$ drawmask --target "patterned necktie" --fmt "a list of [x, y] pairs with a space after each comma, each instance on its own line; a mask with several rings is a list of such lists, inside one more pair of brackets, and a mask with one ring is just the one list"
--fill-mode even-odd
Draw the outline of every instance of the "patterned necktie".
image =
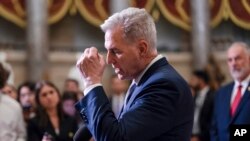
[[233, 115], [234, 117], [234, 115], [241, 100], [241, 96], [242, 98], [241, 93], [242, 85], [239, 85], [237, 91], [236, 95], [232, 103], [230, 112], [232, 117]]

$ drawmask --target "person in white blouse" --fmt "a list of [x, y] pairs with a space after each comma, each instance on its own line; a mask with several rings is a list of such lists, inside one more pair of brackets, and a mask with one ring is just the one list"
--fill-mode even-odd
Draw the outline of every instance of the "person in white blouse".
[[[0, 141], [25, 141], [26, 139], [26, 132], [24, 120], [23, 118], [21, 106], [19, 105], [17, 101], [6, 95], [4, 95], [1, 91], [0, 93], [0, 114], [1, 112], [0, 121]], [[8, 71], [4, 69], [3, 65], [0, 62], [0, 89], [3, 88], [8, 78], [9, 73]]]

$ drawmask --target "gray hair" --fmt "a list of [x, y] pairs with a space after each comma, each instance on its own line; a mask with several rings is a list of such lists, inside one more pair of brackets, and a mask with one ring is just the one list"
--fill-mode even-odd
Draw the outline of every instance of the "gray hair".
[[125, 40], [129, 43], [133, 42], [139, 39], [143, 39], [147, 41], [148, 42], [151, 49], [156, 48], [156, 43], [157, 39], [156, 34], [156, 29], [155, 24], [153, 18], [149, 15], [145, 9], [142, 9], [130, 7], [120, 12], [116, 13], [110, 17], [100, 26], [103, 31], [105, 32], [108, 30], [113, 29], [117, 27], [122, 27], [124, 34], [123, 36]]
[[248, 55], [249, 55], [249, 48], [248, 44], [247, 44], [243, 42], [238, 41], [233, 43], [232, 43], [230, 47], [229, 48], [229, 49], [235, 47], [235, 46], [239, 46], [243, 48], [245, 54]]

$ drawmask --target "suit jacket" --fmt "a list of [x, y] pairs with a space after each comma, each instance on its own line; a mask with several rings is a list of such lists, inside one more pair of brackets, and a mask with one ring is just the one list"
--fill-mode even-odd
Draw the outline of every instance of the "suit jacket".
[[162, 58], [153, 64], [145, 73], [133, 92], [131, 97], [128, 102], [126, 108], [124, 108], [119, 119], [116, 119], [112, 110], [108, 99], [105, 94], [103, 87], [99, 86], [93, 89], [82, 99], [76, 104], [76, 107], [80, 112], [88, 128], [96, 141], [189, 141], [190, 139], [193, 121], [193, 99], [188, 85], [167, 61], [166, 58]]
[[233, 91], [234, 84], [233, 82], [221, 88], [216, 95], [214, 110], [214, 114], [212, 123], [211, 134], [211, 141], [229, 141], [230, 134], [230, 130], [229, 126], [232, 124], [250, 124], [250, 97], [249, 84], [237, 108], [235, 115], [232, 118], [230, 115], [230, 104], [232, 91]]
[[[204, 102], [202, 108], [201, 107], [200, 114], [198, 120], [200, 128], [200, 134], [198, 135], [201, 141], [210, 141], [210, 132], [212, 117], [213, 112], [214, 100], [215, 93], [214, 91], [210, 89], [206, 94]], [[196, 100], [196, 97], [195, 98]]]

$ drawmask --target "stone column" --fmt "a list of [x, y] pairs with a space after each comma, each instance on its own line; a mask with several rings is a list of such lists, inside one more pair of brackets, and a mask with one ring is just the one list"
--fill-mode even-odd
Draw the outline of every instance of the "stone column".
[[26, 2], [27, 14], [27, 65], [27, 76], [29, 80], [36, 81], [47, 79], [48, 79], [48, 58], [49, 54], [48, 33], [48, 27], [47, 20], [48, 15], [47, 0], [27, 0]]
[[210, 28], [209, 24], [210, 18], [209, 1], [207, 0], [191, 0], [190, 3], [191, 8], [192, 30], [191, 29], [192, 39], [191, 43], [192, 45], [193, 61], [193, 65], [194, 69], [203, 69], [207, 63], [208, 61], [208, 57], [210, 46]]
[[129, 7], [129, 1], [127, 0], [110, 0], [110, 9], [111, 13], [119, 12], [120, 11], [124, 9]]

